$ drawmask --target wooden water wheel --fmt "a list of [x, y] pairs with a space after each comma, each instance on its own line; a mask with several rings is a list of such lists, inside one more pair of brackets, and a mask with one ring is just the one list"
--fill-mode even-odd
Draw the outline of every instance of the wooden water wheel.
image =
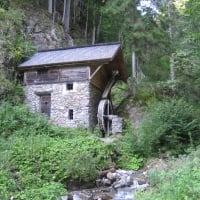
[[112, 121], [111, 117], [114, 113], [114, 111], [110, 98], [109, 99], [111, 89], [112, 87], [115, 83], [117, 79], [119, 73], [117, 72], [119, 71], [114, 71], [112, 77], [108, 83], [102, 95], [102, 98], [99, 103], [98, 108], [98, 115], [97, 113], [98, 123], [101, 130], [104, 134], [109, 135], [111, 132]]
[[108, 135], [110, 134], [111, 130], [111, 121], [109, 117], [109, 116], [113, 114], [113, 108], [111, 103], [109, 99], [104, 99], [100, 101], [98, 108], [98, 122], [101, 130]]

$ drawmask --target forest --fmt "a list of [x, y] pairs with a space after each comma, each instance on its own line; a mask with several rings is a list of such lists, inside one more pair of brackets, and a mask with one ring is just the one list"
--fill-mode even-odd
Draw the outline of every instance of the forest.
[[[154, 158], [161, 158], [167, 160], [170, 164], [169, 168], [150, 172], [148, 176], [148, 181], [151, 187], [143, 192], [139, 192], [134, 199], [139, 200], [160, 200], [164, 198], [168, 200], [195, 200], [200, 199], [200, 77], [200, 1], [194, 0], [39, 0], [0, 0], [0, 199], [5, 200], [13, 199], [22, 200], [32, 199], [36, 200], [45, 199], [52, 200], [66, 194], [73, 187], [82, 185], [86, 188], [94, 187], [96, 179], [100, 171], [113, 165], [117, 168], [129, 170], [137, 170], [145, 168], [150, 160]], [[122, 139], [108, 144], [101, 141], [98, 127], [93, 133], [82, 128], [74, 129], [67, 129], [52, 125], [45, 116], [30, 112], [24, 103], [24, 93], [20, 75], [16, 69], [19, 64], [44, 47], [57, 48], [80, 45], [103, 43], [120, 42], [122, 47], [127, 70], [129, 75], [127, 83], [117, 83], [112, 90], [113, 102], [117, 109], [117, 112], [124, 116], [125, 122]], [[130, 113], [131, 108], [137, 108], [138, 112], [142, 110], [142, 117], [139, 127], [134, 127]]]

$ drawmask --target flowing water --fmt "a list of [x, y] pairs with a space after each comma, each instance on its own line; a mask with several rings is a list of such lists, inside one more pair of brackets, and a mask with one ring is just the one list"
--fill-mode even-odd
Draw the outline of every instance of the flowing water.
[[125, 188], [121, 188], [117, 189], [117, 190], [113, 198], [113, 200], [134, 200], [134, 192], [135, 190], [131, 187], [127, 187]]
[[[94, 199], [106, 199], [105, 197], [106, 195], [109, 200], [111, 199], [114, 200], [134, 200], [134, 194], [135, 190], [134, 187], [124, 187], [126, 188], [111, 189], [106, 188], [102, 189], [87, 190], [77, 191], [73, 192], [73, 200], [87, 200], [91, 199], [91, 195], [92, 197], [93, 195]], [[68, 200], [68, 198], [66, 196], [61, 198], [63, 200]], [[103, 197], [105, 198], [102, 198]]]

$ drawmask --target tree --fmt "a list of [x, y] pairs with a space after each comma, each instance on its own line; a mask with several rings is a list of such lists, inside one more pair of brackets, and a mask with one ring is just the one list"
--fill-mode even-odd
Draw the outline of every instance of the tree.
[[142, 13], [138, 8], [140, 0], [118, 0], [114, 1], [108, 0], [103, 8], [103, 18], [101, 31], [100, 35], [100, 39], [104, 41], [120, 41], [122, 44], [126, 62], [128, 67], [129, 73], [131, 73], [132, 64], [131, 59], [134, 51], [135, 52], [136, 62], [138, 67], [136, 68], [142, 70], [144, 74], [152, 80], [159, 80], [168, 78], [169, 70], [169, 55], [168, 51], [169, 37], [167, 33], [167, 27], [162, 15], [158, 16], [158, 14], [151, 8], [144, 8]]
[[199, 11], [200, 7], [200, 2], [193, 0], [188, 0], [185, 5], [185, 8], [181, 10], [180, 15], [182, 20], [178, 23], [181, 23], [182, 34], [181, 35], [180, 45], [178, 50], [176, 54], [176, 69], [178, 77], [180, 83], [179, 88], [179, 92], [185, 97], [199, 102], [200, 98], [200, 62], [200, 47], [199, 43], [200, 39], [200, 29], [199, 25], [200, 15]]
[[64, 2], [63, 15], [62, 22], [63, 24], [66, 32], [69, 32], [70, 18], [70, 12], [71, 4], [71, 0], [64, 0]]
[[53, 12], [53, 0], [48, 0], [48, 10], [51, 15]]

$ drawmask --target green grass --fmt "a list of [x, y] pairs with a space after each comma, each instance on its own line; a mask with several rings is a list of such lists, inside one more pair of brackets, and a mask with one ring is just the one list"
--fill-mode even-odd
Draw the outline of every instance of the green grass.
[[149, 176], [150, 184], [151, 188], [144, 192], [138, 193], [136, 199], [139, 200], [164, 200], [162, 199], [169, 200], [195, 200], [200, 199], [200, 147], [198, 147], [197, 150], [188, 155], [183, 156], [178, 159], [171, 161], [171, 165], [170, 169], [161, 171], [155, 170], [150, 172]]

